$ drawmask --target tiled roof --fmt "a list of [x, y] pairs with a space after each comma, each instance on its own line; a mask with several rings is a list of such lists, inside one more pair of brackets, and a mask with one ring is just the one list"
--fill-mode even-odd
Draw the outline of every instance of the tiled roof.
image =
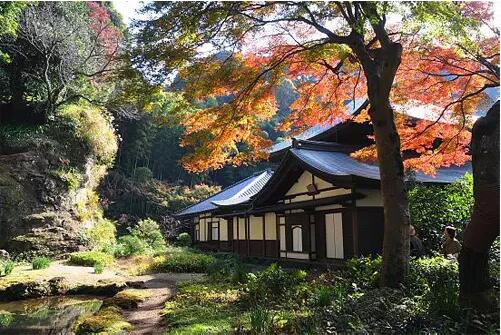
[[[313, 126], [307, 129], [303, 132], [294, 138], [302, 140], [307, 140], [312, 139], [335, 126], [344, 122], [344, 119], [338, 118], [330, 122], [327, 122]], [[360, 99], [355, 101], [355, 103], [351, 102], [346, 104], [347, 110], [347, 115], [353, 115], [365, 104], [366, 100]], [[292, 145], [292, 139], [288, 139], [281, 142], [274, 144], [269, 150], [270, 154], [287, 148]]]
[[[380, 180], [379, 167], [376, 165], [368, 164], [357, 161], [345, 153], [328, 151], [295, 148], [291, 148], [290, 151], [294, 156], [309, 166], [326, 174], [334, 176], [356, 176], [374, 180]], [[435, 176], [426, 175], [420, 171], [415, 173], [415, 180], [426, 183], [449, 183], [461, 177], [467, 172], [471, 172], [471, 164], [469, 163], [460, 167], [454, 166], [438, 169]]]
[[217, 206], [229, 206], [241, 204], [246, 202], [250, 200], [250, 198], [261, 190], [271, 177], [273, 173], [270, 169], [260, 175], [260, 178], [255, 178], [253, 182], [250, 183], [237, 194], [230, 198], [222, 200], [213, 200], [212, 203]]
[[182, 216], [205, 212], [215, 209], [219, 206], [223, 206], [239, 204], [249, 200], [249, 198], [255, 194], [264, 186], [271, 176], [273, 172], [270, 170], [266, 170], [254, 174], [228, 187], [216, 194], [198, 203], [184, 209], [175, 214], [178, 216]]
[[[422, 103], [409, 101], [406, 105], [394, 105], [395, 112], [414, 118], [424, 120], [434, 121], [441, 116], [441, 122], [450, 123], [455, 122], [450, 113], [442, 115], [442, 109], [431, 104], [425, 105]], [[495, 87], [486, 89], [486, 95], [482, 100], [473, 116], [473, 121], [485, 115], [489, 109], [500, 97], [500, 92], [499, 87]], [[299, 135], [295, 136], [296, 139], [303, 140], [307, 140], [314, 139], [319, 135], [329, 130], [344, 121], [340, 119], [316, 125], [309, 128]], [[288, 148], [292, 146], [292, 139], [288, 139], [275, 144], [269, 149], [269, 153], [275, 153]], [[351, 102], [346, 105], [348, 115], [354, 115], [364, 104], [367, 100], [357, 99], [354, 104]]]

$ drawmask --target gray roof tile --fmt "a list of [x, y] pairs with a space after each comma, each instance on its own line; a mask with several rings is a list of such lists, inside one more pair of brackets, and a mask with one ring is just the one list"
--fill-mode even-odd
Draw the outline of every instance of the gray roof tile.
[[218, 193], [198, 203], [184, 209], [175, 214], [178, 216], [191, 215], [209, 211], [217, 208], [218, 206], [233, 205], [239, 204], [249, 200], [249, 198], [255, 194], [264, 186], [271, 176], [273, 172], [270, 170], [266, 170], [254, 174], [224, 189]]
[[[356, 176], [376, 180], [380, 180], [379, 170], [378, 166], [357, 161], [345, 153], [317, 150], [291, 148], [290, 150], [293, 155], [308, 165], [324, 173], [335, 176]], [[449, 183], [461, 177], [467, 172], [471, 172], [471, 164], [469, 163], [460, 167], [454, 166], [437, 169], [436, 176], [427, 175], [421, 172], [416, 172], [415, 177], [417, 181], [428, 183]]]

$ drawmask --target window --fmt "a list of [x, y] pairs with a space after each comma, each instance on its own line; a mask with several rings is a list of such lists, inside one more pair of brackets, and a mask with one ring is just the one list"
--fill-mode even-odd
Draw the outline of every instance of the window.
[[211, 231], [211, 240], [216, 241], [220, 240], [219, 239], [219, 223], [217, 222], [212, 222]]
[[295, 225], [297, 226], [292, 226], [292, 231], [293, 247], [293, 251], [296, 252], [302, 252], [303, 248], [302, 243], [302, 227], [299, 225]]
[[196, 241], [200, 241], [200, 228], [198, 223], [195, 227], [195, 239]]

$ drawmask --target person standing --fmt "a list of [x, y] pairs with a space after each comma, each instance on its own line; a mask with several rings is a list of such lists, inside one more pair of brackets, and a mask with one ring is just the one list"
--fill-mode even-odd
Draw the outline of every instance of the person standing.
[[425, 251], [422, 242], [418, 236], [417, 235], [414, 226], [410, 225], [409, 227], [410, 251], [410, 256], [417, 257], [422, 257], [425, 255]]
[[454, 227], [450, 226], [446, 226], [443, 233], [443, 238], [442, 251], [445, 257], [457, 259], [459, 255], [460, 249], [461, 251], [461, 246], [460, 242], [456, 239], [456, 230]]

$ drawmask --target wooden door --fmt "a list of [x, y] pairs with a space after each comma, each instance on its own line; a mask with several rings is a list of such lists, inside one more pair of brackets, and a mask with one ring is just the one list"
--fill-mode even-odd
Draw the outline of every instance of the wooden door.
[[325, 215], [325, 230], [326, 258], [344, 259], [343, 240], [342, 213], [330, 213]]

